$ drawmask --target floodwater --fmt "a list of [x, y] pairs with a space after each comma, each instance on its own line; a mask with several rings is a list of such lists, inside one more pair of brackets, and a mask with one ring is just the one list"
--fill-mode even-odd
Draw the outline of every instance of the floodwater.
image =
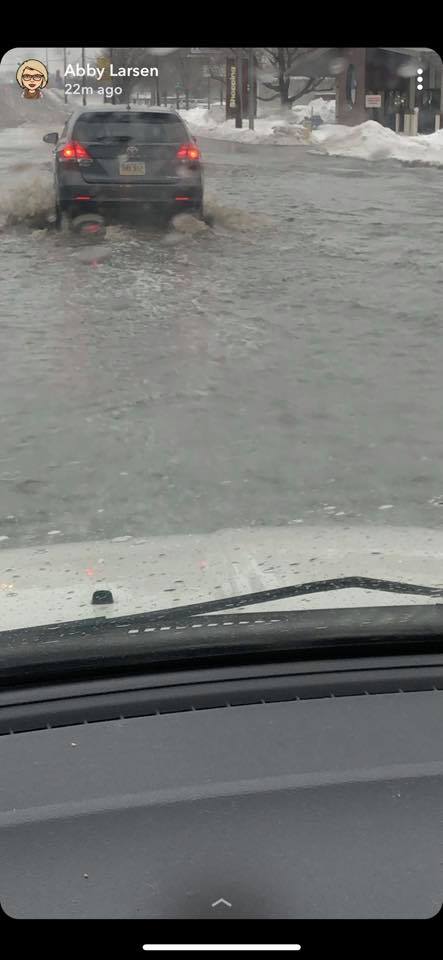
[[219, 528], [303, 523], [440, 525], [443, 514], [442, 389], [443, 343], [440, 335], [443, 274], [441, 269], [443, 176], [440, 170], [328, 157], [304, 147], [263, 146], [201, 141], [206, 168], [206, 207], [211, 227], [186, 216], [167, 231], [132, 225], [112, 226], [103, 244], [87, 246], [58, 234], [47, 220], [52, 206], [50, 160], [19, 159], [10, 145], [0, 156], [0, 172], [13, 178], [13, 188], [2, 201], [3, 225], [1, 233], [0, 546], [11, 546], [123, 536], [210, 532]]

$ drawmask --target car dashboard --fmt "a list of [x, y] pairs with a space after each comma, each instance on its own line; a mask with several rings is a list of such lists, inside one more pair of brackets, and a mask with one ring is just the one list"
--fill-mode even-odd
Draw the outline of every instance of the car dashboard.
[[443, 715], [443, 656], [432, 653], [426, 657], [367, 658], [254, 664], [145, 674], [0, 692], [0, 740], [1, 908], [12, 919], [412, 919], [432, 918], [442, 903]]

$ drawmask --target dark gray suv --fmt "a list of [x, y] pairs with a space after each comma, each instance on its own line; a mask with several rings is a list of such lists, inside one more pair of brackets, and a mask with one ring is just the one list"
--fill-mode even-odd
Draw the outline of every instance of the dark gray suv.
[[184, 210], [201, 217], [203, 213], [203, 176], [200, 150], [181, 117], [177, 112], [164, 108], [137, 108], [110, 105], [102, 108], [85, 108], [76, 110], [68, 117], [60, 137], [55, 133], [48, 133], [43, 138], [45, 142], [55, 144], [55, 185], [57, 222], [69, 222], [86, 215], [101, 215], [107, 222], [117, 212], [132, 210], [138, 212], [159, 213], [167, 219]]

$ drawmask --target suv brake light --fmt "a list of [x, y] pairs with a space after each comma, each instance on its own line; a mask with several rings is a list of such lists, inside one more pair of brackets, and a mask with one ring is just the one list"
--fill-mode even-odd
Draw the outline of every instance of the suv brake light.
[[190, 160], [195, 161], [201, 159], [201, 153], [199, 147], [192, 143], [182, 144], [177, 152], [177, 159], [186, 160]]
[[76, 160], [87, 159], [92, 159], [88, 151], [83, 145], [76, 141], [71, 141], [64, 146], [59, 152], [60, 159], [72, 159]]

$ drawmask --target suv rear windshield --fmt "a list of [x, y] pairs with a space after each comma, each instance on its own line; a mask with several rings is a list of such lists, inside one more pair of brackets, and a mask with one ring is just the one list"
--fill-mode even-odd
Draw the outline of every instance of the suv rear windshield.
[[161, 113], [138, 113], [131, 111], [126, 113], [109, 111], [105, 112], [95, 112], [81, 115], [76, 122], [73, 133], [73, 138], [82, 142], [94, 142], [102, 140], [107, 140], [127, 138], [140, 143], [181, 143], [187, 139], [186, 130], [179, 118], [173, 114]]

